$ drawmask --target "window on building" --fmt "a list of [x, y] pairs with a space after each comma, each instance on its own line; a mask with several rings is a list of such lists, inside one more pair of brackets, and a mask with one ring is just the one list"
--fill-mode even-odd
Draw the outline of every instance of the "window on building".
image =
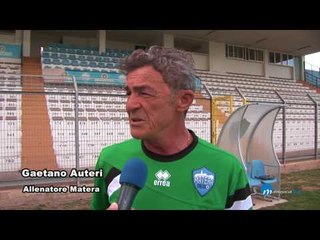
[[263, 51], [259, 50], [256, 50], [256, 60], [259, 61], [264, 61], [264, 56]]
[[264, 61], [263, 52], [264, 51], [260, 50], [248, 48], [232, 45], [226, 44], [226, 52], [225, 56], [228, 58], [234, 58], [251, 61], [259, 61], [263, 62]]
[[275, 54], [273, 52], [269, 52], [269, 62], [271, 63], [275, 63]]
[[269, 63], [278, 64], [289, 66], [294, 66], [294, 56], [289, 54], [273, 52], [269, 52]]
[[277, 64], [281, 64], [281, 54], [279, 53], [275, 53], [275, 63]]
[[290, 66], [294, 66], [294, 56], [292, 55], [288, 55], [288, 65]]
[[288, 55], [286, 54], [282, 54], [282, 63], [280, 64], [284, 65], [288, 65]]

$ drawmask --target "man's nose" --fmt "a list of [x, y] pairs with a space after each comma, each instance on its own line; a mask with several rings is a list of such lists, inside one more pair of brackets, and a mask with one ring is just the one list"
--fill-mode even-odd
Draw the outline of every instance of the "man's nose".
[[130, 94], [132, 95], [128, 96], [126, 104], [126, 110], [127, 112], [131, 112], [139, 108], [140, 104], [138, 99], [137, 96], [134, 95], [134, 94]]

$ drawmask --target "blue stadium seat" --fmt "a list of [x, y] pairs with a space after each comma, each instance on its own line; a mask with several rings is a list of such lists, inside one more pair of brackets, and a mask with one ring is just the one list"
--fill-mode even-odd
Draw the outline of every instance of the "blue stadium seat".
[[50, 56], [49, 52], [44, 52], [43, 50], [42, 55], [42, 57], [45, 58], [49, 58]]

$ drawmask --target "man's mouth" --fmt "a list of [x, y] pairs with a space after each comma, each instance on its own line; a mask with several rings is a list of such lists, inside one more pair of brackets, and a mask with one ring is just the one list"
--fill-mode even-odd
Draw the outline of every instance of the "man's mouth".
[[131, 119], [130, 117], [130, 122], [133, 123], [140, 123], [144, 121], [142, 118], [140, 118], [132, 117]]

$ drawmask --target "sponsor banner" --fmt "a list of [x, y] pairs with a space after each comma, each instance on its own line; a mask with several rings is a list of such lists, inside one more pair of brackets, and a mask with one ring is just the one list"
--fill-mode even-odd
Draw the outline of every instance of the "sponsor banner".
[[45, 68], [41, 71], [43, 71], [43, 75], [44, 75], [43, 79], [47, 82], [61, 83], [67, 82], [66, 78], [65, 77], [66, 74], [64, 69], [58, 69], [60, 68], [53, 69], [49, 68]]
[[76, 77], [77, 81], [78, 84], [95, 85], [104, 85], [122, 86], [124, 85], [125, 77], [123, 74], [121, 74], [113, 72], [109, 73], [93, 72], [88, 72], [78, 71], [68, 70], [64, 72], [66, 72], [66, 76], [72, 76]]
[[9, 44], [0, 43], [0, 58], [8, 58], [21, 59], [21, 45]]

